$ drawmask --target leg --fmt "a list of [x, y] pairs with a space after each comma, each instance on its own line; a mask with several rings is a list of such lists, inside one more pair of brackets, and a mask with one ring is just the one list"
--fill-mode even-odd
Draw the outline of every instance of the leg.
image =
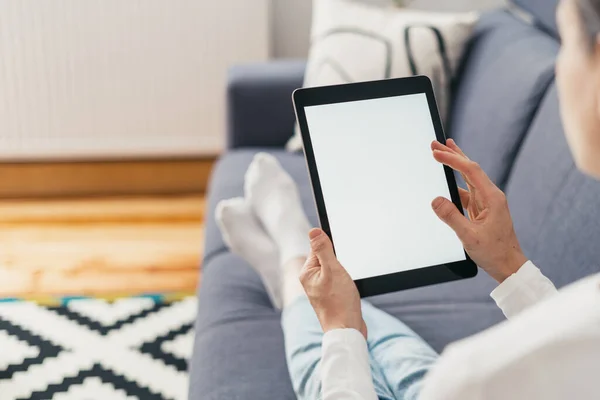
[[[321, 382], [319, 374], [319, 368], [321, 357], [321, 346], [323, 334], [321, 327], [315, 313], [306, 297], [301, 297], [283, 310], [282, 323], [284, 334], [287, 364], [294, 390], [299, 400], [312, 400], [321, 398]], [[394, 400], [395, 398], [388, 385], [378, 364], [371, 358], [371, 371], [376, 392], [380, 400]]]
[[259, 153], [254, 158], [245, 175], [245, 196], [266, 231], [277, 246], [280, 258], [280, 265], [283, 265], [293, 258], [307, 255], [310, 250], [308, 235], [311, 226], [303, 210], [297, 186], [293, 179], [282, 167], [274, 156], [264, 153]]
[[[282, 290], [284, 309], [283, 320], [288, 366], [296, 391], [302, 396], [314, 396], [320, 392], [320, 383], [314, 372], [320, 362], [322, 333], [317, 319], [298, 281], [298, 273], [304, 261], [298, 257], [308, 253], [307, 235], [309, 227], [301, 207], [295, 184], [274, 158], [268, 155], [257, 155], [246, 175], [246, 194], [256, 214], [270, 236], [276, 243], [279, 251], [283, 277]], [[369, 332], [369, 350], [375, 362], [371, 362], [375, 384], [381, 393], [387, 384], [397, 399], [411, 399], [417, 397], [424, 375], [437, 358], [437, 354], [417, 335], [400, 321], [364, 302], [363, 313]]]
[[424, 376], [437, 360], [438, 354], [412, 330], [396, 318], [376, 308], [367, 302], [363, 300], [363, 317], [368, 329], [368, 338], [369, 352], [382, 371], [383, 375], [396, 399], [418, 399]]
[[[265, 153], [258, 153], [247, 170], [245, 181], [245, 198], [237, 198], [221, 201], [216, 208], [216, 219], [225, 242], [232, 252], [246, 260], [260, 276], [275, 308], [281, 309], [285, 302], [290, 303], [300, 294], [304, 293], [298, 281], [298, 272], [285, 267], [289, 261], [299, 257], [305, 257], [309, 251], [308, 233], [310, 225], [303, 211], [297, 188], [293, 180], [282, 168], [274, 157]], [[287, 292], [287, 299], [282, 294]]]
[[281, 294], [283, 307], [295, 301], [298, 296], [304, 295], [304, 291], [299, 282], [298, 258], [302, 259], [300, 266], [302, 266], [310, 249], [308, 238], [308, 233], [311, 227], [302, 207], [300, 198], [296, 184], [273, 156], [265, 153], [259, 153], [254, 158], [246, 173], [245, 180], [245, 194], [247, 202], [251, 207], [262, 226], [275, 245], [279, 258]]
[[260, 276], [273, 305], [278, 309], [282, 307], [281, 284], [281, 275], [278, 251], [275, 244], [261, 226], [259, 221], [253, 213], [250, 205], [243, 197], [220, 201], [216, 209], [216, 219], [223, 236], [225, 242], [232, 252], [247, 261]]
[[[319, 369], [323, 333], [317, 318], [298, 280], [298, 275], [309, 249], [307, 234], [310, 227], [302, 210], [295, 185], [291, 179], [281, 168], [275, 159], [267, 155], [258, 155], [250, 167], [246, 179], [246, 203], [242, 204], [239, 200], [232, 203], [224, 203], [218, 218], [227, 242], [234, 252], [247, 260], [261, 276], [276, 305], [281, 302], [284, 308], [282, 318], [288, 367], [295, 391], [300, 399], [315, 399], [320, 397], [321, 387]], [[410, 330], [392, 317], [366, 304], [364, 312], [370, 332], [371, 369], [375, 388], [380, 399], [400, 399], [407, 395], [416, 396], [419, 386], [418, 382], [427, 368], [407, 368], [408, 364], [397, 356], [407, 352], [402, 347], [409, 344], [410, 356], [416, 355], [421, 347], [429, 349], [435, 359], [435, 354]], [[248, 202], [260, 223], [256, 223], [249, 211]], [[385, 355], [385, 348], [397, 350], [397, 354]], [[278, 256], [280, 273], [275, 270]], [[390, 322], [390, 330], [384, 326]], [[400, 371], [393, 371], [397, 366]]]

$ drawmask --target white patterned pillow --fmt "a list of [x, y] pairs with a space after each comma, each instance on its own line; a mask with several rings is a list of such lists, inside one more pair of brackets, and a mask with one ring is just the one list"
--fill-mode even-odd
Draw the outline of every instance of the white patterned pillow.
[[[304, 87], [309, 87], [420, 75], [426, 75], [432, 80], [442, 119], [448, 114], [451, 81], [478, 17], [477, 13], [441, 13], [421, 11], [392, 7], [376, 7], [349, 0], [314, 0], [311, 45], [305, 77]], [[290, 151], [302, 150], [302, 142], [297, 125], [295, 134], [285, 147]]]

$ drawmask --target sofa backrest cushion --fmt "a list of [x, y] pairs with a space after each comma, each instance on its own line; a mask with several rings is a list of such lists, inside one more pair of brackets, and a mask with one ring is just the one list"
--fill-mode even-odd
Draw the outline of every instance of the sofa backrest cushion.
[[449, 135], [453, 137], [471, 158], [480, 163], [484, 169], [500, 187], [504, 187], [515, 156], [542, 98], [554, 76], [554, 63], [558, 48], [558, 42], [538, 29], [525, 23], [507, 11], [497, 11], [483, 15], [474, 35], [456, 84], [453, 108], [450, 118]]
[[556, 87], [553, 85], [543, 102], [517, 158], [506, 190], [516, 230], [526, 255], [532, 259], [556, 285], [562, 286], [595, 272], [600, 272], [600, 182], [581, 174], [575, 166], [564, 136], [560, 118]]
[[558, 32], [555, 15], [559, 0], [513, 0], [514, 5], [515, 4], [531, 15], [536, 23], [542, 28], [556, 37], [558, 37]]

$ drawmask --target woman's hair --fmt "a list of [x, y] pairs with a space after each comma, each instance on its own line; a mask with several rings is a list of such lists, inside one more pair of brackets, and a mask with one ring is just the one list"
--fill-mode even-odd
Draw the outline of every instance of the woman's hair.
[[598, 36], [600, 33], [600, 0], [576, 0], [577, 5], [581, 16], [584, 30], [588, 38], [589, 44], [591, 48], [596, 44]]

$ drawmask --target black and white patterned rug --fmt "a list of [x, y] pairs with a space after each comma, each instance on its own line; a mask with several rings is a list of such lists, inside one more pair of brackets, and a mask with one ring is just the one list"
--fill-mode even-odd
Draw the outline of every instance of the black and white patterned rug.
[[72, 299], [48, 306], [25, 301], [0, 302], [0, 400], [33, 399], [81, 400], [186, 399], [188, 386], [187, 365], [192, 349], [193, 339], [193, 324], [196, 313], [196, 297], [188, 297], [169, 302], [159, 295], [108, 301], [97, 299]]

